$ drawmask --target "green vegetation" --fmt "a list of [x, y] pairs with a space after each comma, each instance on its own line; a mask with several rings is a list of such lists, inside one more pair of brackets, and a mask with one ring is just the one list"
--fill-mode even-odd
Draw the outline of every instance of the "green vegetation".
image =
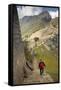
[[58, 24], [58, 17], [55, 18], [51, 20], [51, 24], [52, 24], [54, 28], [57, 28]]
[[38, 47], [35, 47], [34, 49], [37, 54], [36, 55], [37, 60], [41, 59], [45, 62], [46, 66], [46, 72], [48, 72], [54, 80], [55, 81], [59, 80], [58, 79], [58, 59], [56, 51], [52, 50], [54, 51], [49, 51], [42, 45]]

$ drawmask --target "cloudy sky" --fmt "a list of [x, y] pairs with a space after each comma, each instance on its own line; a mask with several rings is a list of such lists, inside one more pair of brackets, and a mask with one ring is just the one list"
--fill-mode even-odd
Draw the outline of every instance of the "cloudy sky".
[[23, 18], [25, 16], [30, 16], [37, 15], [44, 11], [48, 11], [50, 14], [52, 18], [58, 17], [58, 8], [54, 8], [50, 7], [52, 8], [48, 7], [39, 7], [27, 6], [17, 6], [17, 10], [18, 12], [19, 18]]

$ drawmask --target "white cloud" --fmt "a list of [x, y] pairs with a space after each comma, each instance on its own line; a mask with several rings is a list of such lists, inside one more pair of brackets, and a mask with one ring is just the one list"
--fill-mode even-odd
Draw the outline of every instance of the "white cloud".
[[[37, 15], [43, 11], [43, 8], [41, 7], [37, 7], [27, 6], [23, 6], [21, 7], [17, 7], [19, 18], [23, 18], [25, 16], [30, 16]], [[58, 10], [56, 11], [49, 11], [50, 14], [52, 18], [58, 17]]]
[[33, 7], [31, 7], [25, 6], [27, 7], [23, 7], [22, 10], [23, 16], [28, 16], [33, 15], [33, 11], [32, 13]]
[[42, 8], [38, 7], [26, 6], [22, 6], [22, 10], [20, 7], [17, 7], [19, 18], [21, 18], [25, 16], [29, 16], [38, 15], [41, 11], [42, 13]]
[[58, 17], [58, 11], [51, 11], [49, 12], [52, 18]]

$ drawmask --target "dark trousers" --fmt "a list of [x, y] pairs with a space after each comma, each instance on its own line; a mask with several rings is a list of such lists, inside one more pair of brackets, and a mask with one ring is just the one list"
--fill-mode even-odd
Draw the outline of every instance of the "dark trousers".
[[44, 71], [44, 69], [40, 69], [40, 75], [42, 75]]

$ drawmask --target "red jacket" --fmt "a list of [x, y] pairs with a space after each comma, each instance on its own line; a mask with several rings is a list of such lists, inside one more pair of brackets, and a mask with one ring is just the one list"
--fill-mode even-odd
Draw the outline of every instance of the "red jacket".
[[44, 62], [40, 62], [39, 65], [39, 69], [44, 69], [45, 65]]

